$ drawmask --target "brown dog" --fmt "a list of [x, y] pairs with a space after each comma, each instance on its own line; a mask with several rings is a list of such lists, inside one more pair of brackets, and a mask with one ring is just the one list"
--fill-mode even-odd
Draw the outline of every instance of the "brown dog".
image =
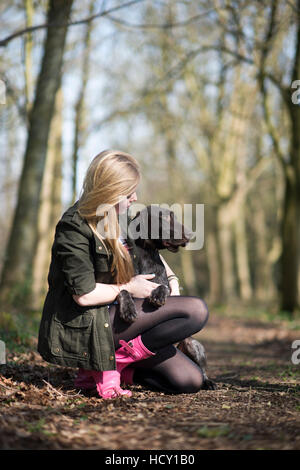
[[[192, 232], [183, 226], [177, 219], [173, 211], [160, 207], [156, 206], [149, 206], [137, 213], [135, 217], [131, 219], [128, 229], [131, 235], [135, 239], [138, 255], [137, 274], [143, 274], [154, 273], [156, 277], [150, 280], [160, 285], [153, 290], [147, 300], [153, 305], [158, 307], [165, 304], [166, 299], [170, 294], [170, 288], [166, 272], [165, 267], [159, 255], [160, 250], [166, 249], [172, 252], [178, 252], [180, 247], [185, 247], [192, 237]], [[200, 367], [203, 373], [204, 379], [203, 389], [216, 389], [215, 385], [207, 376], [205, 371], [206, 365], [206, 359], [205, 350], [202, 344], [193, 338], [189, 337], [180, 342], [177, 347]], [[116, 299], [119, 304], [120, 317], [126, 322], [131, 323], [136, 319], [137, 314], [134, 302], [130, 293], [126, 290], [122, 290]], [[133, 236], [133, 231], [139, 234], [138, 238]]]

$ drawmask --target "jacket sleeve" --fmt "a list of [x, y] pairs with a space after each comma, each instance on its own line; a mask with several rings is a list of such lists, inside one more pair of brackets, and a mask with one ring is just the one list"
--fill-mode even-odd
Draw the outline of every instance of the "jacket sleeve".
[[65, 285], [70, 294], [75, 295], [82, 295], [91, 292], [96, 286], [94, 265], [90, 250], [90, 239], [82, 232], [78, 226], [69, 221], [60, 221], [56, 228], [55, 243], [56, 241], [56, 256], [58, 257], [59, 265], [64, 275]]

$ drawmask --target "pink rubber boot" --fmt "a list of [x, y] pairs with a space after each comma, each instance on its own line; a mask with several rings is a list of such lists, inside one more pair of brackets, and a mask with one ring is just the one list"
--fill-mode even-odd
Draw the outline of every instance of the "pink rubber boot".
[[99, 394], [103, 399], [116, 397], [120, 395], [125, 395], [130, 397], [133, 394], [128, 390], [124, 390], [119, 386], [117, 385], [119, 380], [119, 372], [115, 370], [109, 371], [94, 371], [82, 369], [79, 369], [77, 376], [74, 382], [75, 387], [87, 390], [92, 389], [96, 387]]
[[142, 342], [141, 335], [131, 340], [127, 344], [124, 340], [120, 340], [121, 347], [115, 351], [116, 365], [116, 370], [106, 371], [89, 371], [82, 369], [79, 370], [77, 378], [74, 385], [78, 384], [80, 388], [92, 388], [92, 379], [94, 382], [93, 386], [96, 386], [99, 394], [103, 399], [112, 398], [123, 395], [131, 396], [131, 392], [128, 390], [124, 390], [120, 388], [121, 376], [121, 372], [131, 363], [146, 359], [156, 354], [146, 348]]
[[116, 370], [109, 371], [104, 371], [98, 372], [93, 370], [92, 373], [96, 386], [98, 392], [100, 396], [104, 399], [108, 399], [115, 398], [119, 396], [125, 396], [130, 397], [132, 394], [132, 392], [128, 390], [123, 390], [120, 386], [120, 373]]
[[122, 370], [132, 363], [143, 360], [155, 355], [156, 354], [152, 352], [146, 348], [141, 339], [141, 334], [139, 336], [131, 340], [127, 344], [124, 340], [120, 340], [121, 347], [117, 350], [115, 354], [117, 367], [117, 371], [121, 374]]
[[[141, 339], [141, 334], [139, 336], [129, 341], [128, 343], [123, 340], [120, 340], [121, 347], [115, 351], [116, 365], [116, 370], [108, 371], [104, 371], [102, 377], [100, 377], [100, 382], [96, 383], [98, 394], [104, 398], [113, 398], [121, 395], [132, 396], [131, 392], [128, 390], [124, 390], [120, 387], [121, 377], [121, 372], [130, 364], [150, 357], [156, 354], [146, 348]], [[133, 376], [133, 369], [131, 374]], [[94, 377], [96, 382], [95, 375]], [[127, 377], [128, 379], [128, 372]]]

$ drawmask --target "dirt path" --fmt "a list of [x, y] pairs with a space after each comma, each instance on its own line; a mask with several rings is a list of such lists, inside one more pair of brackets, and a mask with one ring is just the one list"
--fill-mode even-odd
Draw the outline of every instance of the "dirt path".
[[209, 365], [209, 376], [217, 382], [219, 388], [214, 391], [202, 391], [193, 395], [169, 395], [148, 391], [139, 386], [132, 386], [133, 397], [106, 401], [79, 393], [71, 386], [75, 370], [53, 366], [41, 360], [38, 353], [8, 354], [8, 362], [0, 375], [0, 449], [174, 449], [179, 450], [202, 449], [300, 449], [299, 417], [300, 405], [300, 365], [293, 365], [291, 361], [291, 344], [294, 339], [300, 339], [300, 330], [293, 331], [278, 322], [274, 325], [260, 321], [215, 315], [211, 317], [205, 329], [199, 337], [207, 349]]

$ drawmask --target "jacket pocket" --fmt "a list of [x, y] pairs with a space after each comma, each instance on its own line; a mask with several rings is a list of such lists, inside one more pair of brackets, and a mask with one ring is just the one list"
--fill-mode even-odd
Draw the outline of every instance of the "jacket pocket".
[[51, 341], [51, 353], [55, 356], [67, 358], [88, 358], [90, 354], [91, 331], [93, 320], [93, 314], [88, 312], [83, 313], [79, 313], [75, 311], [71, 312], [67, 315], [61, 315], [58, 313], [55, 314], [52, 322]]

